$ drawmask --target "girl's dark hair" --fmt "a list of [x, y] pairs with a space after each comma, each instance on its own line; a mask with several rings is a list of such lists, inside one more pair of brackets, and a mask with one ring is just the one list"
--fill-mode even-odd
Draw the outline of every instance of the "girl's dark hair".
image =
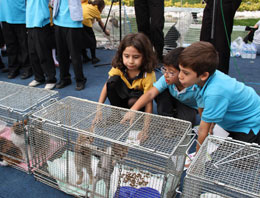
[[179, 64], [185, 68], [190, 68], [195, 72], [197, 73], [197, 77], [198, 76], [202, 75], [204, 72], [208, 72], [210, 76], [211, 75], [215, 72], [219, 63], [219, 60], [218, 53], [215, 49], [215, 48], [211, 43], [203, 41], [197, 41], [199, 42], [195, 42], [183, 50], [183, 51], [179, 57]]
[[139, 53], [141, 53], [143, 57], [142, 64], [141, 68], [139, 69], [143, 72], [147, 72], [149, 73], [153, 71], [157, 64], [157, 59], [156, 54], [153, 50], [152, 44], [151, 43], [147, 36], [142, 33], [132, 33], [125, 36], [122, 41], [121, 41], [115, 56], [114, 57], [112, 61], [112, 66], [116, 68], [118, 68], [123, 71], [126, 68], [123, 63], [123, 52], [126, 48], [131, 46], [137, 49]]
[[179, 56], [181, 53], [185, 48], [183, 47], [179, 47], [174, 49], [173, 49], [164, 56], [163, 61], [164, 65], [168, 66], [172, 66], [173, 67], [179, 71], [180, 71], [179, 64], [179, 60], [178, 62]]
[[88, 4], [97, 5], [98, 6], [98, 10], [101, 12], [105, 6], [105, 4], [104, 0], [89, 0], [88, 3]]

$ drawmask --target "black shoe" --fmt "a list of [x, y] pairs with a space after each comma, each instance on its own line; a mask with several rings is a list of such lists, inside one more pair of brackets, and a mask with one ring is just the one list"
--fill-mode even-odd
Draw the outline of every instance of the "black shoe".
[[96, 57], [93, 58], [92, 59], [92, 64], [95, 64], [99, 62], [101, 60]]
[[81, 56], [83, 57], [82, 60], [83, 63], [86, 63], [92, 60], [86, 55]]
[[29, 78], [33, 75], [31, 71], [25, 71], [27, 72], [23, 72], [21, 75], [21, 79], [25, 79]]
[[78, 91], [83, 90], [85, 87], [85, 83], [87, 82], [77, 82], [76, 84], [76, 88], [74, 88]]
[[71, 84], [72, 83], [71, 80], [67, 80], [65, 81], [61, 81], [56, 84], [56, 88], [61, 89]]
[[17, 72], [9, 72], [8, 75], [8, 79], [12, 79], [18, 76], [19, 75], [19, 71], [15, 71]]
[[10, 71], [9, 70], [8, 68], [3, 68], [2, 71], [2, 73], [6, 73]]

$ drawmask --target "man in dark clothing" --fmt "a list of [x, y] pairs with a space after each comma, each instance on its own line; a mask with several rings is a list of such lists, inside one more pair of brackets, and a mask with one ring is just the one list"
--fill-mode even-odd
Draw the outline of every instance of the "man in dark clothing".
[[146, 35], [147, 35], [150, 40], [154, 46], [154, 47], [156, 51], [159, 62], [162, 62], [163, 53], [164, 41], [164, 36], [163, 32], [164, 24], [164, 0], [134, 0], [134, 5], [135, 9], [136, 19], [138, 30], [138, 32], [142, 32]]
[[[200, 41], [206, 41], [211, 42], [215, 47], [219, 54], [219, 63], [218, 70], [228, 74], [229, 70], [230, 50], [229, 46], [230, 44], [231, 35], [233, 27], [233, 22], [236, 11], [239, 7], [241, 3], [241, 0], [206, 0], [206, 6], [204, 10], [201, 30]], [[213, 5], [215, 1], [215, 6]], [[224, 17], [224, 22], [222, 21]], [[224, 30], [226, 26], [226, 31]], [[221, 4], [222, 1], [222, 6]], [[223, 8], [223, 13], [222, 11]], [[213, 33], [212, 31], [213, 28]]]

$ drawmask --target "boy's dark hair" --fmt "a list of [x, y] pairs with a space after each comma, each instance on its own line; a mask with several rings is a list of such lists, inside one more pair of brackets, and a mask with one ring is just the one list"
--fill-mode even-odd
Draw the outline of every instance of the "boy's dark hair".
[[123, 63], [123, 59], [122, 55], [126, 47], [128, 47], [132, 46], [137, 49], [139, 53], [143, 55], [142, 65], [140, 68], [142, 72], [146, 72], [150, 73], [153, 71], [157, 64], [157, 58], [156, 54], [153, 50], [152, 44], [151, 43], [147, 36], [142, 33], [132, 33], [125, 36], [122, 41], [121, 41], [115, 56], [114, 57], [112, 61], [112, 66], [121, 70], [122, 71], [126, 68]]
[[179, 64], [179, 56], [181, 53], [185, 48], [183, 47], [179, 47], [174, 49], [173, 49], [164, 56], [163, 61], [164, 65], [168, 66], [172, 66], [173, 67], [179, 71], [180, 71]]
[[104, 8], [105, 7], [105, 3], [104, 0], [91, 0], [93, 1], [89, 0], [88, 3], [88, 4], [97, 5], [98, 6], [98, 10], [101, 12]]
[[198, 41], [185, 48], [179, 57], [179, 64], [185, 68], [186, 67], [190, 68], [195, 72], [196, 72], [198, 76], [204, 73], [204, 72], [208, 72], [210, 76], [211, 75], [215, 72], [219, 63], [218, 53], [217, 52], [214, 47], [211, 43], [202, 41]]

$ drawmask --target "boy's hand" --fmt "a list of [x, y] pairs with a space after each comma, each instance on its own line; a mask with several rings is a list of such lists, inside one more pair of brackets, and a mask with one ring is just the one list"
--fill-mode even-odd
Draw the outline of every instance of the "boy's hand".
[[129, 121], [129, 122], [131, 126], [135, 118], [135, 112], [127, 112], [123, 118], [120, 122], [121, 124], [125, 124], [124, 123]]

